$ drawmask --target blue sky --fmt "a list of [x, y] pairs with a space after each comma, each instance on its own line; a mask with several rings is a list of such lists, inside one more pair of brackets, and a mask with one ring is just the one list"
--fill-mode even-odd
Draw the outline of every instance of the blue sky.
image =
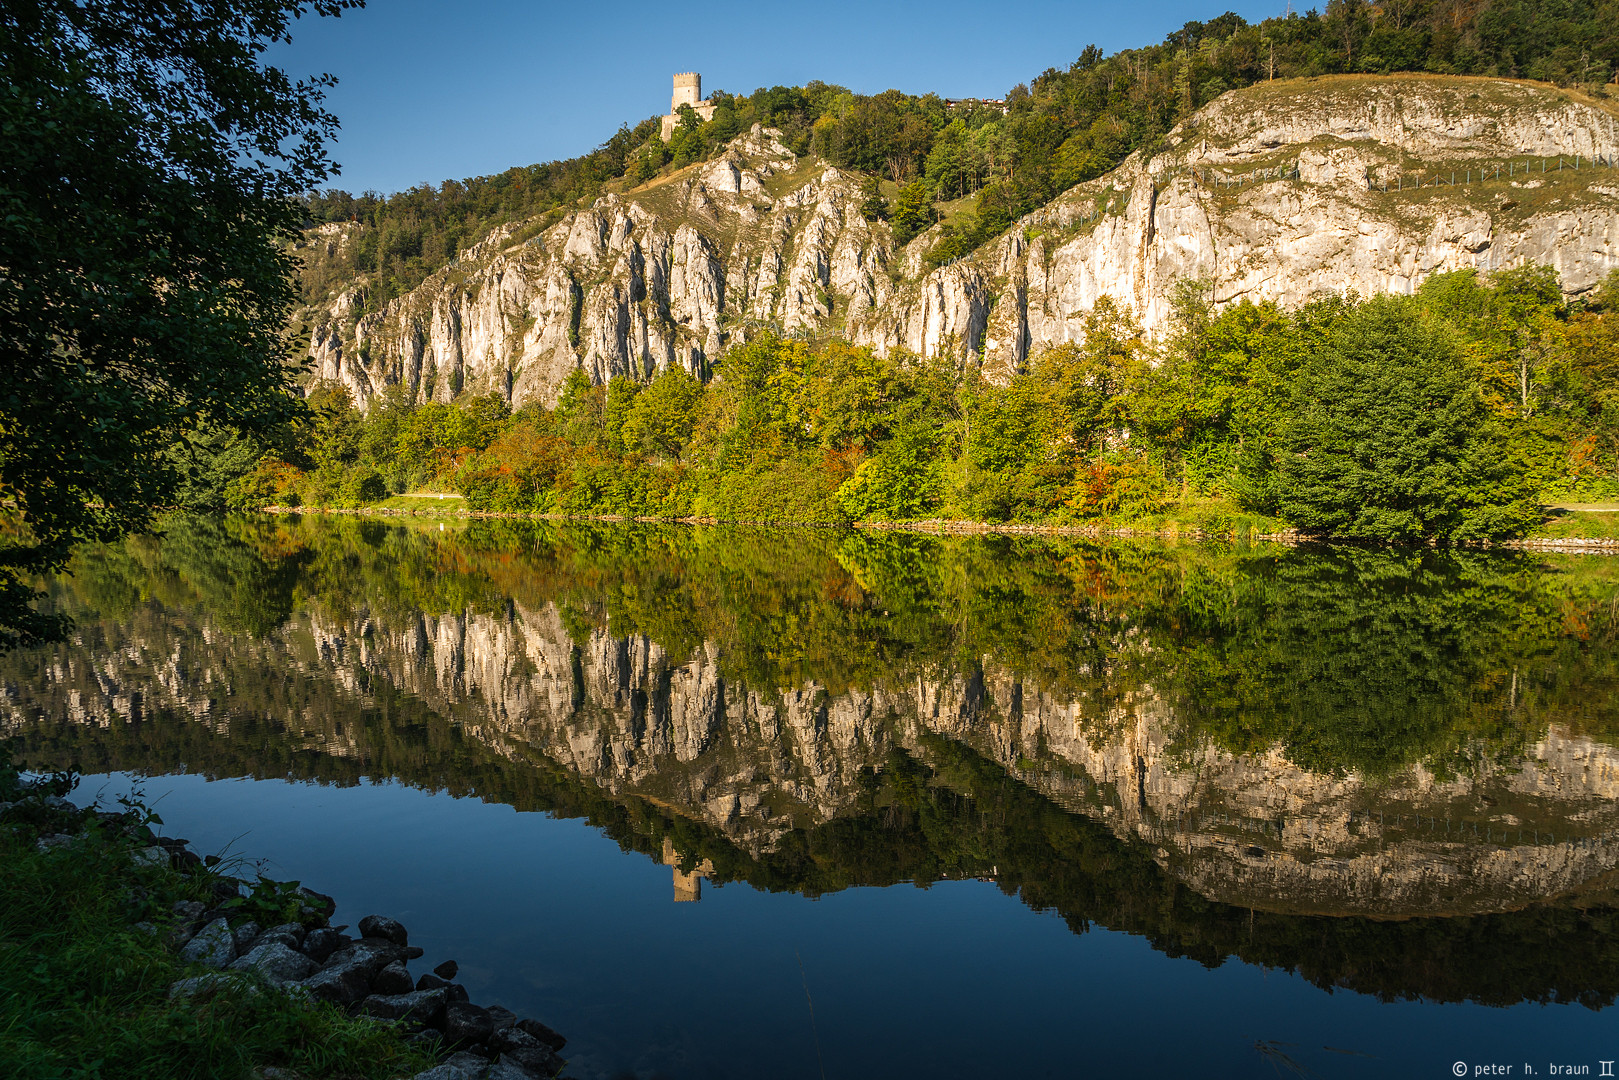
[[343, 168], [335, 187], [393, 192], [416, 184], [493, 173], [514, 165], [571, 157], [598, 146], [620, 124], [667, 111], [672, 73], [694, 69], [703, 75], [704, 88], [746, 93], [760, 86], [801, 84], [817, 78], [869, 94], [891, 88], [953, 96], [997, 97], [1049, 67], [1066, 67], [1089, 42], [1109, 51], [1158, 41], [1190, 19], [1208, 19], [1230, 8], [1252, 21], [1281, 12], [1283, 1], [1182, 0], [1148, 3], [1036, 0], [995, 3], [832, 0], [811, 4], [741, 3], [559, 3], [494, 0], [436, 3], [425, 0], [372, 0], [369, 7], [334, 20], [306, 19], [296, 27], [293, 45], [276, 49], [271, 58], [294, 76], [331, 72], [341, 80], [327, 100], [344, 125], [333, 155]]

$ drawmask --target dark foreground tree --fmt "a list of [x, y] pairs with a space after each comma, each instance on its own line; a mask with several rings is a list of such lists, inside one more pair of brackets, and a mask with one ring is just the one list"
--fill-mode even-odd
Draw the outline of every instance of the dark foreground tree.
[[5, 0], [0, 12], [0, 493], [7, 516], [0, 542], [0, 648], [58, 633], [61, 625], [30, 610], [29, 575], [61, 568], [73, 544], [141, 529], [173, 496], [186, 456], [165, 451], [210, 427], [250, 433], [268, 430], [298, 408], [282, 330], [295, 295], [285, 240], [295, 234], [301, 214], [292, 199], [334, 173], [324, 148], [337, 120], [320, 106], [330, 75], [296, 82], [263, 58], [303, 14], [336, 15], [360, 0]]

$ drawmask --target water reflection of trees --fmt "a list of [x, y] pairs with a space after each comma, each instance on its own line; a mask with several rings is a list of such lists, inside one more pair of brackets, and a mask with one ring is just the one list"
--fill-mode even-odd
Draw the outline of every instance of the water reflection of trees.
[[1149, 690], [1172, 704], [1184, 738], [1243, 752], [1279, 744], [1300, 767], [1381, 775], [1416, 760], [1451, 768], [1480, 753], [1512, 752], [1556, 718], [1580, 733], [1607, 734], [1619, 726], [1615, 644], [1619, 567], [1609, 560], [1483, 551], [1111, 544], [1012, 537], [944, 538], [918, 534], [487, 521], [456, 531], [391, 527], [370, 519], [177, 519], [159, 536], [81, 553], [73, 580], [55, 585], [58, 603], [83, 619], [124, 618], [148, 598], [175, 612], [203, 612], [248, 635], [263, 636], [303, 604], [343, 621], [362, 609], [380, 617], [558, 605], [577, 637], [600, 625], [616, 636], [645, 633], [675, 657], [716, 645], [728, 678], [758, 687], [798, 686], [814, 679], [833, 693], [915, 675], [975, 671], [987, 659], [1050, 694], [1105, 705]]
[[730, 681], [770, 689], [818, 682], [830, 691], [976, 671], [989, 662], [1050, 693], [1096, 706], [1154, 694], [1172, 705], [1179, 740], [1243, 751], [1280, 745], [1296, 764], [1319, 771], [1385, 774], [1412, 762], [1463, 770], [1473, 756], [1509, 756], [1555, 721], [1592, 736], [1615, 733], [1614, 611], [1619, 562], [1498, 552], [1121, 544], [825, 531], [478, 521], [461, 530], [406, 528], [350, 518], [174, 520], [161, 535], [81, 553], [72, 579], [51, 583], [52, 601], [80, 621], [80, 643], [5, 658], [6, 681], [36, 682], [65, 652], [207, 624], [227, 632], [213, 653], [228, 668], [232, 698], [228, 725], [158, 714], [104, 727], [37, 721], [24, 726], [29, 755], [49, 765], [299, 778], [340, 784], [376, 776], [590, 820], [625, 847], [659, 858], [665, 837], [691, 862], [711, 861], [715, 879], [807, 893], [977, 875], [995, 867], [998, 887], [1084, 931], [1091, 923], [1144, 935], [1164, 952], [1213, 965], [1232, 955], [1383, 997], [1611, 1003], [1619, 981], [1607, 896], [1492, 915], [1396, 921], [1269, 914], [1210, 901], [1164, 870], [1146, 846], [1056, 805], [972, 749], [934, 734], [861, 776], [854, 804], [833, 820], [794, 828], [764, 852], [746, 851], [717, 830], [633, 796], [615, 796], [536, 751], [507, 758], [459, 722], [476, 719], [467, 703], [430, 706], [354, 665], [363, 703], [319, 665], [275, 665], [253, 651], [306, 608], [337, 622], [556, 605], [573, 636], [646, 634], [678, 658], [708, 645]]

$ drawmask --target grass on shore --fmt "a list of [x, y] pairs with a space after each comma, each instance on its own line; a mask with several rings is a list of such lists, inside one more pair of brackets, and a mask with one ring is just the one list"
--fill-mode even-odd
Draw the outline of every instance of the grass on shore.
[[367, 506], [366, 509], [403, 510], [418, 512], [458, 514], [469, 509], [466, 500], [461, 495], [434, 495], [400, 494]]
[[[35, 798], [20, 802], [0, 817], [0, 1061], [9, 1080], [53, 1080], [136, 1077], [147, 1080], [245, 1080], [257, 1069], [277, 1065], [309, 1079], [388, 1080], [431, 1067], [430, 1057], [406, 1046], [388, 1023], [348, 1016], [329, 1004], [312, 1004], [246, 979], [204, 998], [169, 1000], [169, 987], [177, 980], [209, 970], [183, 962], [163, 941], [175, 902], [196, 899], [212, 906], [215, 874], [200, 868], [188, 874], [163, 866], [140, 865], [130, 857], [135, 845], [121, 824], [107, 825], [89, 811], [52, 808]], [[18, 798], [15, 778], [0, 747], [0, 799]], [[45, 851], [37, 849], [38, 836], [73, 831], [74, 841]]]
[[1619, 539], [1619, 513], [1548, 509], [1546, 520], [1529, 534], [1530, 539]]
[[1290, 531], [1290, 526], [1280, 520], [1257, 512], [1244, 510], [1228, 499], [1193, 497], [1157, 514], [1119, 524], [1125, 527], [1164, 534], [1218, 536], [1245, 539], [1255, 536], [1272, 536]]

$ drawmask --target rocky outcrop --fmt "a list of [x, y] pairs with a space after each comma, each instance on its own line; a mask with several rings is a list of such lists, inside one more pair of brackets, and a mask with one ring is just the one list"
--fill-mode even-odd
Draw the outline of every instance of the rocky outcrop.
[[[1584, 293], [1619, 262], [1619, 171], [1605, 165], [1619, 149], [1611, 112], [1545, 86], [1494, 79], [1354, 76], [1265, 84], [1226, 94], [1172, 132], [1154, 154], [1138, 153], [1109, 175], [1075, 187], [966, 259], [931, 270], [924, 258], [933, 230], [896, 252], [888, 225], [863, 218], [864, 180], [791, 153], [770, 129], [754, 128], [720, 157], [628, 194], [610, 194], [544, 228], [521, 223], [499, 230], [409, 295], [361, 317], [363, 281], [307, 315], [314, 378], [344, 383], [362, 405], [397, 383], [423, 401], [495, 392], [515, 403], [554, 402], [568, 373], [581, 368], [597, 383], [621, 375], [643, 381], [672, 366], [705, 376], [726, 346], [762, 326], [838, 333], [883, 352], [955, 356], [1002, 380], [1043, 347], [1079, 339], [1085, 313], [1107, 295], [1156, 333], [1168, 323], [1173, 283], [1194, 278], [1208, 281], [1217, 305], [1249, 299], [1296, 305], [1325, 293], [1408, 293], [1437, 271], [1546, 263], [1556, 268], [1568, 294]], [[358, 226], [322, 226], [309, 240], [315, 251], [336, 251]]]

